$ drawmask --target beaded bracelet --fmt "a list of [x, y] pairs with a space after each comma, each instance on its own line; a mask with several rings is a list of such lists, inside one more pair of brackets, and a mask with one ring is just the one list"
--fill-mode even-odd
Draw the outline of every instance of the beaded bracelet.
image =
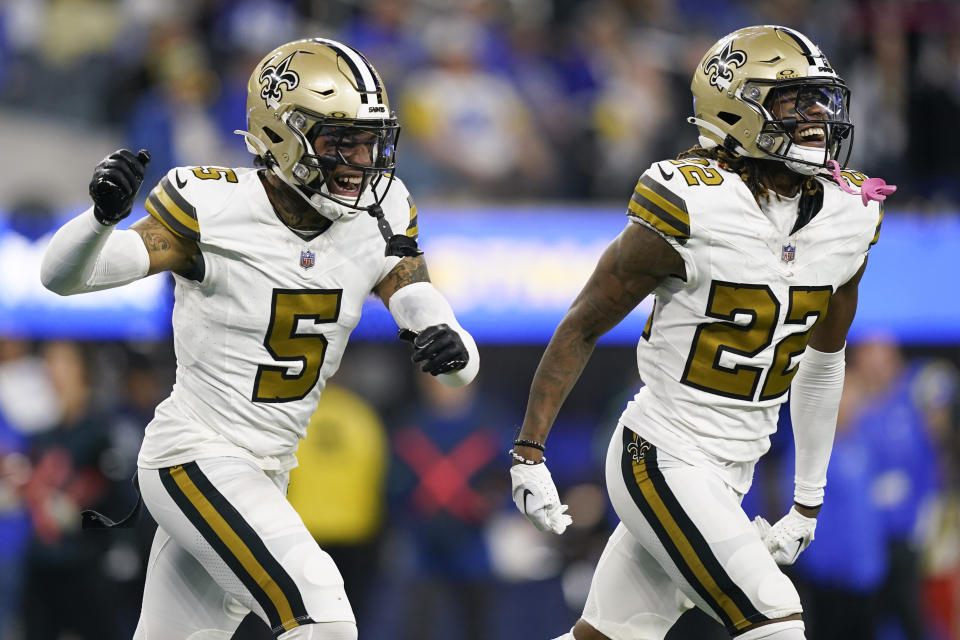
[[544, 444], [534, 441], [522, 439], [517, 439], [512, 442], [512, 445], [517, 446], [524, 446], [536, 449], [544, 453], [545, 449]]
[[512, 459], [523, 464], [528, 465], [536, 465], [545, 463], [546, 459], [544, 455], [541, 459], [537, 461], [530, 460], [517, 453], [511, 448], [508, 452]]

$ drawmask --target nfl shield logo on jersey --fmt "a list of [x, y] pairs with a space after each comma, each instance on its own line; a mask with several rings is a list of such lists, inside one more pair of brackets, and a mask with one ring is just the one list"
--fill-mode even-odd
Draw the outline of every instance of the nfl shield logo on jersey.
[[315, 264], [315, 253], [308, 250], [302, 250], [300, 256], [300, 264], [301, 268], [306, 269], [312, 268]]
[[793, 245], [788, 243], [788, 244], [782, 246], [782, 252], [781, 257], [782, 261], [786, 263], [790, 263], [794, 261], [795, 257], [796, 247]]

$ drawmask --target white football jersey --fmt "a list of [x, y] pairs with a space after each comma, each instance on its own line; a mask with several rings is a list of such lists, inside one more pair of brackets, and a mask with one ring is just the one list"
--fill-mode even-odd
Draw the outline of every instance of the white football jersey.
[[[776, 430], [779, 406], [784, 402], [814, 325], [824, 316], [832, 294], [855, 275], [878, 236], [883, 210], [877, 201], [864, 206], [859, 196], [847, 194], [831, 181], [823, 180], [823, 199], [811, 198], [806, 212], [798, 212], [800, 198], [776, 200], [761, 208], [740, 177], [703, 158], [656, 162], [640, 177], [629, 205], [628, 217], [657, 231], [673, 245], [685, 261], [686, 279], [671, 276], [655, 292], [655, 305], [638, 345], [638, 370], [645, 385], [624, 410], [622, 422], [652, 443], [687, 462], [707, 462], [741, 493], [749, 489], [754, 463], [769, 448], [769, 435]], [[866, 177], [856, 171], [843, 171], [844, 179], [859, 185]]]
[[[158, 406], [153, 421], [148, 425], [138, 463], [144, 468], [158, 468], [216, 456], [243, 456], [265, 469], [284, 470], [296, 465], [294, 454], [328, 378], [338, 369], [349, 335], [360, 319], [362, 305], [374, 288], [400, 260], [385, 256], [385, 243], [375, 219], [363, 212], [351, 221], [333, 223], [326, 232], [306, 241], [281, 222], [270, 203], [255, 169], [181, 167], [171, 170], [147, 198], [146, 209], [174, 233], [198, 242], [206, 271], [199, 282], [175, 275], [174, 339], [177, 362], [176, 381], [170, 396]], [[417, 238], [416, 209], [403, 183], [395, 178], [381, 207], [394, 232]]]

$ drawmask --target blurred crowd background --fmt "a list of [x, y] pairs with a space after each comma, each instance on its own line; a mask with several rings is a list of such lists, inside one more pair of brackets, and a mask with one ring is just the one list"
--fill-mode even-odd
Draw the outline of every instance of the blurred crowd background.
[[[959, 158], [950, 144], [960, 103], [958, 5], [948, 0], [831, 0], [750, 2], [733, 0], [235, 0], [6, 0], [0, 13], [0, 107], [6, 110], [0, 133], [17, 150], [14, 171], [4, 170], [3, 183], [75, 200], [91, 161], [103, 157], [104, 138], [132, 147], [145, 146], [153, 153], [153, 177], [169, 166], [213, 163], [231, 166], [247, 162], [242, 140], [231, 132], [245, 126], [245, 83], [256, 61], [279, 43], [308, 35], [338, 38], [361, 50], [381, 72], [402, 125], [402, 176], [419, 198], [550, 199], [597, 199], [620, 202], [628, 196], [641, 167], [693, 145], [697, 138], [684, 118], [691, 113], [690, 77], [702, 54], [720, 36], [744, 25], [772, 23], [796, 27], [819, 43], [852, 89], [856, 144], [851, 165], [871, 175], [896, 176], [899, 207], [916, 211], [937, 211], [957, 206]], [[57, 167], [56, 185], [48, 181], [50, 165]]]
[[[402, 123], [397, 172], [417, 198], [421, 213], [460, 203], [624, 203], [645, 167], [695, 144], [688, 81], [705, 48], [724, 34], [748, 24], [775, 23], [798, 28], [820, 44], [852, 89], [855, 143], [851, 166], [899, 185], [889, 216], [956, 216], [960, 206], [960, 135], [960, 4], [951, 1], [521, 0], [5, 0], [0, 9], [0, 214], [26, 236], [39, 237], [64, 213], [82, 210], [93, 165], [116, 147], [147, 148], [154, 154], [147, 185], [176, 165], [248, 166], [250, 159], [234, 129], [243, 129], [247, 77], [263, 54], [288, 39], [316, 36], [336, 38], [361, 50], [380, 71]], [[566, 631], [581, 609], [596, 560], [615, 522], [604, 493], [601, 470], [607, 439], [624, 402], [638, 387], [632, 347], [601, 347], [568, 402], [550, 444], [551, 469], [576, 523], [562, 538], [541, 535], [515, 512], [510, 499], [506, 452], [543, 346], [479, 345], [485, 365], [476, 385], [452, 391], [413, 371], [403, 344], [352, 343], [311, 424], [289, 494], [311, 531], [339, 564], [364, 637], [428, 640], [550, 638]], [[119, 517], [135, 500], [130, 480], [144, 426], [172, 384], [175, 364], [170, 341], [77, 341], [0, 334], [0, 639], [129, 638], [136, 621], [152, 524], [147, 514], [137, 529], [106, 533], [79, 531], [79, 510], [92, 506]], [[960, 638], [960, 460], [958, 344], [899, 343], [891, 335], [870, 335], [851, 347], [841, 420], [816, 541], [789, 572], [801, 587], [810, 639], [955, 640]], [[749, 513], [778, 519], [792, 496], [792, 443], [787, 413], [744, 506]], [[693, 611], [669, 638], [725, 638], [721, 627]], [[268, 638], [252, 618], [243, 624], [237, 638]]]

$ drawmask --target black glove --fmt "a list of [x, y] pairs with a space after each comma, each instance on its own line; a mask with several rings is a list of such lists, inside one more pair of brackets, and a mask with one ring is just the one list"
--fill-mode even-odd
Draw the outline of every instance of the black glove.
[[405, 329], [399, 332], [398, 337], [412, 344], [414, 348], [412, 362], [423, 362], [421, 370], [434, 376], [462, 369], [468, 364], [469, 355], [458, 333], [445, 324], [440, 324], [429, 327], [418, 333]]
[[128, 216], [132, 209], [134, 200], [143, 181], [145, 168], [150, 160], [150, 154], [142, 148], [135, 157], [128, 149], [121, 149], [106, 157], [96, 166], [89, 187], [89, 193], [94, 202], [94, 215], [101, 224], [113, 225]]

